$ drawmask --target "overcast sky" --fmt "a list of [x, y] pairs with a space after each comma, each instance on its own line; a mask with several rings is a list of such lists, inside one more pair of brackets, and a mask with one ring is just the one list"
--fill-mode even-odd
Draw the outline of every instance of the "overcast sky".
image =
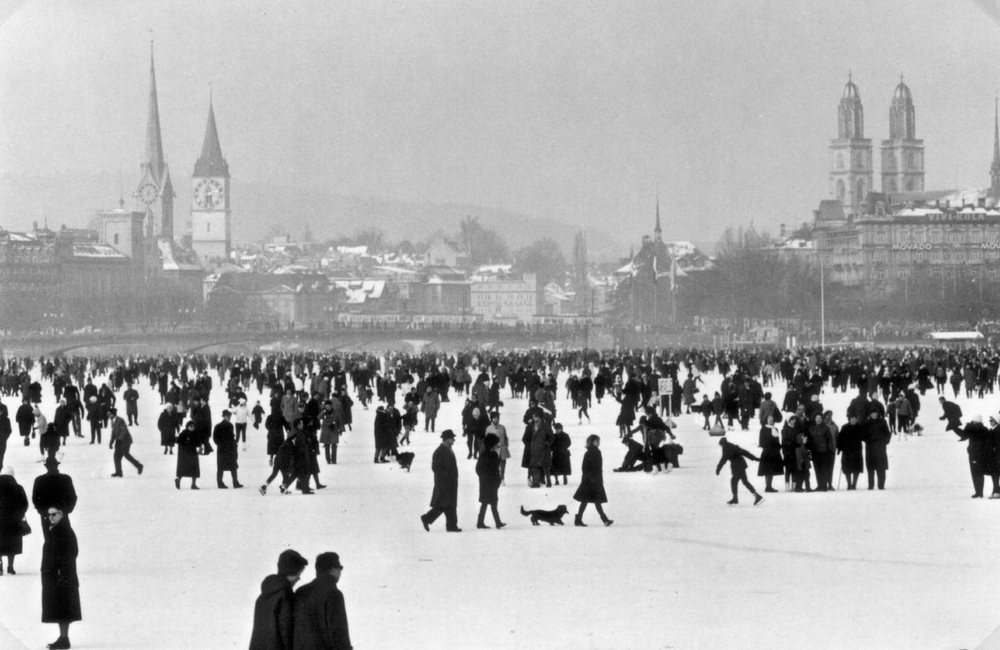
[[0, 74], [0, 175], [124, 170], [126, 188], [134, 187], [144, 146], [150, 39], [154, 39], [164, 145], [175, 184], [188, 183], [202, 141], [211, 85], [222, 145], [236, 179], [328, 188], [338, 193], [413, 201], [474, 203], [613, 229], [634, 238], [649, 230], [658, 188], [666, 238], [714, 240], [727, 225], [753, 221], [770, 229], [809, 220], [820, 199], [828, 197], [829, 140], [836, 135], [836, 108], [850, 69], [865, 107], [865, 134], [877, 144], [888, 134], [888, 106], [901, 71], [914, 96], [918, 136], [926, 141], [927, 189], [986, 187], [992, 150], [994, 96], [1000, 84], [1000, 26], [988, 16], [993, 0], [865, 0], [778, 2], [754, 0], [551, 2], [399, 2], [306, 0], [277, 2], [0, 0]]

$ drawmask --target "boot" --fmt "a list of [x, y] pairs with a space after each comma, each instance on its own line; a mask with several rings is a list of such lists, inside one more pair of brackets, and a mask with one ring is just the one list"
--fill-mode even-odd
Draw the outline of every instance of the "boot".
[[259, 492], [262, 496], [266, 495], [267, 488], [266, 484], [260, 486], [259, 491]]
[[615, 522], [606, 517], [603, 517], [602, 520], [605, 526], [608, 527], [610, 526]]
[[574, 519], [574, 525], [577, 526], [582, 527], [586, 527], [586, 524], [584, 524], [582, 519], [582, 515], [576, 515]]
[[734, 498], [727, 502], [727, 505], [738, 505], [738, 500], [735, 496]]
[[481, 515], [478, 517], [477, 524], [477, 529], [489, 529], [490, 527], [484, 524], [484, 517], [485, 516]]
[[754, 497], [754, 503], [753, 505], [755, 506], [762, 502], [764, 498], [759, 494], [755, 492]]

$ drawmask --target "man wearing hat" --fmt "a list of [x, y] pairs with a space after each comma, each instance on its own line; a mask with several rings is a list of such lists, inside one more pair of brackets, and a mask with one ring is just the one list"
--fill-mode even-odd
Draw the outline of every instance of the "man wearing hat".
[[112, 477], [123, 477], [122, 468], [122, 458], [126, 459], [136, 467], [139, 475], [143, 473], [143, 465], [130, 455], [130, 450], [133, 440], [125, 420], [119, 416], [116, 407], [109, 408], [109, 414], [112, 419], [111, 426], [112, 431], [109, 445], [114, 451], [114, 457], [115, 472]]
[[343, 595], [337, 586], [343, 569], [337, 553], [326, 552], [316, 556], [316, 579], [299, 589], [295, 595], [294, 650], [324, 650], [329, 649], [348, 650], [352, 648], [349, 635], [348, 623]]
[[244, 486], [238, 482], [238, 447], [234, 427], [230, 420], [232, 415], [229, 410], [222, 410], [222, 420], [214, 428], [212, 436], [217, 448], [217, 487], [221, 489], [229, 489], [223, 481], [223, 473], [227, 471], [231, 472], [233, 480], [233, 487], [238, 489]]
[[60, 464], [56, 458], [52, 457], [45, 460], [46, 473], [36, 478], [32, 489], [32, 504], [41, 516], [41, 529], [45, 538], [48, 539], [49, 525], [49, 519], [47, 515], [49, 508], [61, 504], [61, 509], [67, 517], [74, 509], [77, 502], [77, 497], [71, 476], [60, 474], [58, 468]]
[[255, 603], [252, 637], [249, 646], [250, 650], [272, 650], [276, 649], [289, 650], [293, 649], [294, 619], [294, 598], [293, 585], [299, 580], [304, 569], [309, 562], [294, 550], [287, 549], [280, 554], [277, 565], [277, 573], [269, 576], [262, 581], [260, 594]]
[[443, 513], [446, 519], [446, 531], [451, 532], [462, 532], [457, 526], [457, 509], [458, 475], [457, 462], [452, 448], [455, 441], [455, 433], [450, 429], [446, 429], [441, 435], [442, 442], [432, 455], [432, 469], [434, 476], [434, 487], [430, 504], [431, 508], [428, 512], [421, 516], [421, 521], [425, 529], [429, 532], [431, 524]]

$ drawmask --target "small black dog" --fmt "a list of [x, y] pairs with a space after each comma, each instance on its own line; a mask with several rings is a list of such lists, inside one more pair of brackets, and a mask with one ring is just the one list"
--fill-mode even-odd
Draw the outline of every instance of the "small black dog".
[[532, 525], [539, 525], [538, 521], [543, 521], [547, 523], [551, 526], [556, 524], [563, 525], [562, 519], [568, 512], [566, 505], [559, 505], [555, 510], [536, 510], [526, 511], [522, 505], [520, 511], [523, 516], [530, 517]]
[[401, 468], [406, 470], [409, 472], [412, 463], [414, 459], [414, 452], [398, 452], [396, 455], [396, 460]]

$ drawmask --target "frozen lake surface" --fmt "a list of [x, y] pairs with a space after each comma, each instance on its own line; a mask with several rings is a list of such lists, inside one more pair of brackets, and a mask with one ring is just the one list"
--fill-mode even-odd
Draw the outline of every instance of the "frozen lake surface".
[[[338, 466], [320, 465], [326, 488], [313, 496], [277, 494], [277, 480], [264, 498], [256, 490], [269, 473], [263, 431], [248, 430], [249, 447], [239, 455], [242, 490], [215, 489], [215, 456], [202, 457], [200, 491], [174, 489], [175, 456], [163, 456], [156, 427], [160, 398], [143, 384], [133, 455], [147, 466], [141, 477], [125, 462], [125, 479], [113, 479], [112, 451], [79, 438], [71, 438], [60, 469], [73, 477], [80, 500], [71, 518], [81, 546], [79, 565], [84, 620], [71, 626], [73, 648], [247, 648], [255, 599], [282, 549], [293, 548], [311, 560], [300, 585], [314, 578], [314, 557], [325, 550], [338, 552], [345, 567], [342, 581], [355, 649], [527, 648], [606, 649], [725, 648], [996, 648], [1000, 611], [994, 600], [1000, 580], [1000, 500], [972, 500], [965, 445], [944, 429], [934, 391], [921, 398], [924, 436], [890, 443], [887, 490], [849, 492], [769, 494], [758, 508], [743, 491], [739, 507], [729, 507], [729, 469], [717, 478], [718, 442], [701, 429], [701, 416], [683, 415], [675, 432], [685, 449], [680, 469], [665, 474], [612, 473], [624, 456], [614, 424], [619, 404], [607, 399], [591, 409], [592, 424], [579, 424], [561, 387], [558, 418], [574, 440], [571, 485], [530, 490], [520, 466], [523, 402], [505, 397], [502, 419], [512, 440], [505, 487], [499, 493], [504, 530], [476, 530], [478, 482], [461, 437], [456, 443], [460, 471], [459, 534], [445, 534], [442, 518], [427, 534], [419, 524], [433, 489], [429, 460], [439, 438], [418, 428], [412, 437], [416, 459], [409, 474], [394, 464], [373, 465], [373, 410], [354, 409], [355, 425], [340, 448]], [[17, 575], [0, 577], [0, 648], [42, 648], [58, 636], [56, 626], [40, 624], [40, 565], [42, 540], [35, 511], [28, 512], [34, 530], [16, 561]], [[601, 434], [611, 528], [604, 527], [591, 507], [586, 514], [587, 529], [571, 525], [585, 437]], [[29, 495], [34, 478], [43, 472], [36, 445], [22, 447], [15, 427], [6, 460]], [[532, 526], [517, 509], [568, 505], [565, 527]], [[998, 413], [1000, 400], [992, 394], [983, 400], [956, 399], [967, 416]], [[841, 425], [851, 395], [826, 390], [821, 399]], [[443, 404], [437, 427], [460, 430], [460, 400]], [[730, 434], [730, 439], [757, 455], [757, 425]], [[215, 422], [227, 402], [215, 376], [211, 404]], [[55, 404], [50, 384], [44, 382], [43, 412], [51, 419]], [[750, 479], [760, 491], [765, 485], [751, 462]], [[721, 378], [708, 374], [704, 390], [715, 391]], [[13, 419], [18, 402], [4, 397]], [[770, 387], [780, 405], [783, 386]]]

